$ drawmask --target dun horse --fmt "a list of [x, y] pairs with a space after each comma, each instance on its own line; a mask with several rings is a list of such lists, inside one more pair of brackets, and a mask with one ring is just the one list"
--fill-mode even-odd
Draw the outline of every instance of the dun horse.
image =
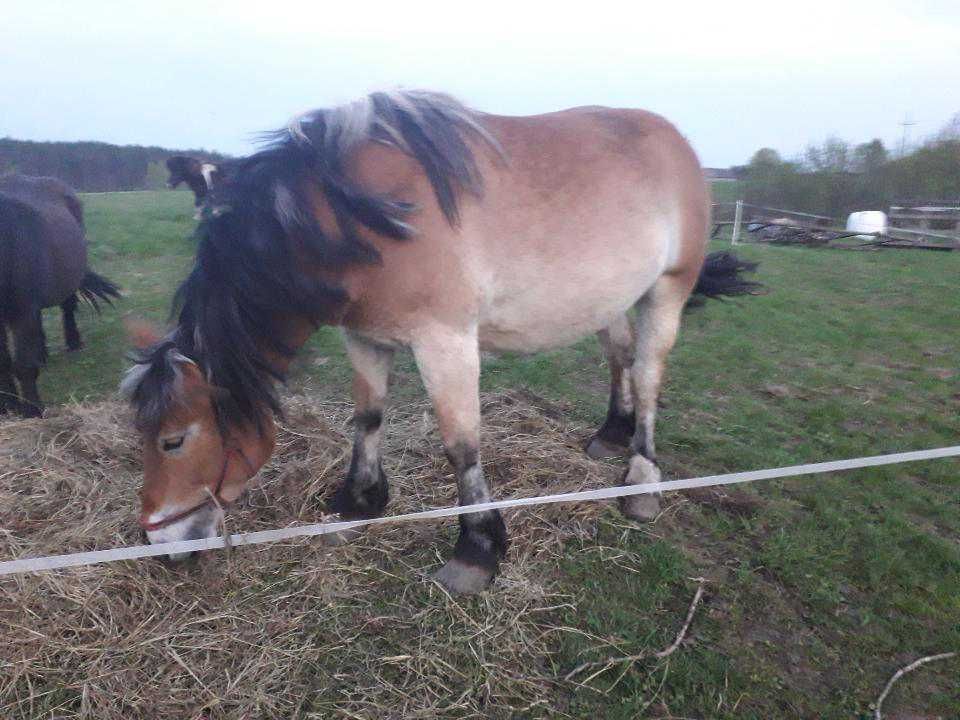
[[[56, 179], [9, 175], [0, 178], [0, 414], [12, 410], [27, 416], [36, 416], [43, 412], [36, 385], [39, 370], [46, 361], [47, 351], [40, 310], [55, 305], [61, 306], [65, 339], [68, 351], [78, 350], [83, 345], [74, 316], [80, 297], [97, 309], [99, 300], [109, 301], [119, 293], [113, 284], [88, 269], [82, 207], [78, 198], [68, 186]], [[13, 338], [14, 353], [11, 357], [8, 347], [8, 328]]]
[[[736, 275], [744, 266], [729, 255], [703, 265], [710, 205], [700, 165], [689, 145], [668, 121], [649, 112], [588, 107], [532, 117], [504, 117], [473, 112], [446, 96], [423, 92], [378, 93], [345, 107], [308, 113], [277, 134], [272, 145], [234, 165], [230, 184], [214, 190], [202, 222], [195, 266], [177, 293], [178, 325], [163, 339], [140, 331], [136, 361], [121, 386], [135, 407], [144, 442], [141, 523], [151, 543], [211, 536], [217, 531], [218, 506], [235, 500], [274, 450], [275, 388], [297, 350], [320, 324], [340, 326], [354, 371], [355, 437], [349, 472], [329, 505], [345, 519], [381, 515], [388, 502], [388, 483], [381, 464], [380, 445], [391, 360], [399, 348], [411, 349], [433, 405], [447, 456], [456, 473], [461, 505], [487, 501], [492, 496], [481, 463], [479, 385], [481, 349], [531, 352], [569, 344], [590, 333], [598, 333], [612, 371], [609, 414], [587, 448], [591, 456], [625, 455], [629, 463], [622, 482], [632, 485], [660, 480], [653, 441], [657, 398], [667, 354], [674, 342], [685, 303], [704, 271], [710, 294], [748, 293], [753, 286]], [[452, 591], [476, 592], [488, 585], [508, 547], [507, 531], [498, 511], [463, 515], [453, 556], [436, 575]], [[656, 496], [633, 496], [621, 504], [628, 517], [650, 520], [659, 510]]]

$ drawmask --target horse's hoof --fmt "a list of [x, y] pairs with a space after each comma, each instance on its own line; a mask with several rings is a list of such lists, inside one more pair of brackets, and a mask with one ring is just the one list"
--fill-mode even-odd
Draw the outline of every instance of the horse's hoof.
[[362, 535], [363, 530], [359, 528], [350, 528], [346, 529], [324, 534], [320, 536], [321, 543], [325, 546], [330, 547], [339, 547], [350, 543], [354, 541]]
[[597, 436], [594, 436], [587, 445], [585, 451], [588, 457], [597, 460], [613, 458], [621, 458], [626, 457], [629, 453], [629, 449], [625, 446], [620, 446], [608, 443]]
[[80, 342], [78, 343], [66, 346], [66, 352], [70, 353], [79, 351], [84, 348], [84, 343]]
[[19, 414], [24, 418], [38, 418], [43, 416], [43, 405], [36, 405], [32, 403], [22, 403], [19, 409]]
[[620, 508], [622, 513], [627, 517], [631, 519], [643, 522], [650, 522], [656, 519], [660, 512], [660, 503], [659, 498], [651, 494], [632, 496], [624, 497], [620, 499]]
[[494, 576], [494, 571], [478, 566], [468, 564], [460, 560], [453, 558], [433, 574], [433, 579], [438, 582], [452, 594], [470, 595], [479, 593], [489, 586]]
[[[620, 507], [623, 514], [632, 519], [647, 522], [654, 520], [660, 513], [660, 506], [659, 493], [645, 493], [620, 498]], [[661, 482], [661, 473], [656, 464], [639, 455], [635, 455], [631, 458], [629, 466], [623, 480], [623, 485], [630, 486]]]

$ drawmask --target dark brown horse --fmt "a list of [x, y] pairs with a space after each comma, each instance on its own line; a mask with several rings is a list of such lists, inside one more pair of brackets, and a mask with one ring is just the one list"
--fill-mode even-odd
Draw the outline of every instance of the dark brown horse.
[[[390, 364], [397, 349], [411, 349], [434, 407], [446, 453], [456, 473], [461, 505], [490, 500], [479, 448], [480, 407], [478, 396], [481, 348], [532, 351], [568, 344], [597, 332], [612, 368], [612, 387], [608, 418], [589, 444], [589, 454], [627, 456], [626, 484], [655, 483], [660, 477], [654, 451], [654, 422], [662, 373], [688, 298], [695, 287], [712, 295], [749, 292], [752, 286], [738, 277], [745, 265], [727, 255], [704, 264], [710, 206], [702, 172], [691, 147], [667, 120], [647, 112], [590, 107], [531, 117], [505, 117], [476, 113], [444, 95], [421, 92], [377, 93], [349, 106], [309, 113], [278, 134], [275, 145], [231, 166], [230, 183], [214, 190], [202, 224], [195, 267], [178, 292], [179, 324], [166, 338], [141, 337], [140, 357], [123, 382], [143, 432], [145, 474], [140, 521], [152, 543], [215, 535], [220, 505], [237, 499], [274, 448], [275, 380], [282, 378], [295, 352], [321, 323], [341, 326], [354, 373], [355, 439], [349, 473], [330, 505], [345, 518], [376, 516], [387, 507], [388, 488], [379, 453]], [[490, 581], [507, 549], [507, 532], [498, 511], [464, 514], [453, 556], [436, 577], [452, 591], [476, 592]], [[659, 510], [656, 496], [626, 498], [621, 507], [630, 518], [651, 519]]]
[[[74, 315], [80, 298], [86, 300], [97, 310], [99, 300], [109, 301], [119, 295], [116, 286], [88, 269], [82, 204], [70, 187], [53, 178], [8, 175], [0, 178], [0, 414], [12, 410], [27, 416], [41, 415], [42, 407], [36, 385], [39, 369], [45, 364], [47, 353], [41, 314], [43, 308], [59, 305], [62, 311], [65, 340], [69, 351], [77, 350], [83, 346]], [[12, 335], [14, 352], [12, 357], [8, 348], [8, 329]]]

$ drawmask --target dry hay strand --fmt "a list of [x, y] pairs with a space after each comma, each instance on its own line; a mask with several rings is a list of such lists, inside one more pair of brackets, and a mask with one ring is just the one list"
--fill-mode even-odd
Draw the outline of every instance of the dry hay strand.
[[[492, 590], [471, 599], [452, 598], [427, 577], [450, 551], [455, 521], [373, 527], [354, 543], [333, 549], [316, 538], [204, 554], [181, 567], [150, 559], [0, 578], [0, 718], [262, 718], [283, 717], [422, 718], [560, 714], [556, 676], [557, 612], [575, 610], [575, 598], [557, 591], [557, 562], [570, 540], [592, 537], [599, 513], [614, 512], [609, 504], [543, 506], [505, 513], [514, 543]], [[107, 548], [141, 542], [135, 523], [140, 457], [125, 408], [115, 403], [69, 405], [45, 419], [0, 423], [0, 557], [9, 558]], [[254, 530], [322, 520], [325, 500], [345, 473], [350, 451], [349, 405], [291, 396], [276, 453], [227, 520], [229, 531]], [[620, 467], [587, 460], [580, 447], [587, 428], [572, 427], [555, 408], [519, 392], [483, 396], [483, 458], [498, 498], [608, 487], [619, 478]], [[456, 503], [455, 481], [443, 457], [432, 415], [424, 403], [388, 412], [384, 462], [391, 484], [390, 514]]]

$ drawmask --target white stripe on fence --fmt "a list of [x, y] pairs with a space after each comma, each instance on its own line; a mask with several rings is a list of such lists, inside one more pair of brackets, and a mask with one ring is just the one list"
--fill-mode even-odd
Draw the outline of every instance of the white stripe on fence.
[[568, 502], [595, 501], [649, 493], [742, 483], [832, 472], [918, 461], [960, 456], [960, 446], [940, 448], [776, 468], [723, 474], [629, 486], [622, 486], [553, 495], [497, 501], [466, 506], [441, 508], [399, 515], [359, 520], [322, 523], [230, 535], [227, 540], [217, 537], [23, 559], [0, 562], [0, 575], [48, 570], [179, 553], [258, 544], [333, 533], [365, 526], [442, 518], [483, 511]]

